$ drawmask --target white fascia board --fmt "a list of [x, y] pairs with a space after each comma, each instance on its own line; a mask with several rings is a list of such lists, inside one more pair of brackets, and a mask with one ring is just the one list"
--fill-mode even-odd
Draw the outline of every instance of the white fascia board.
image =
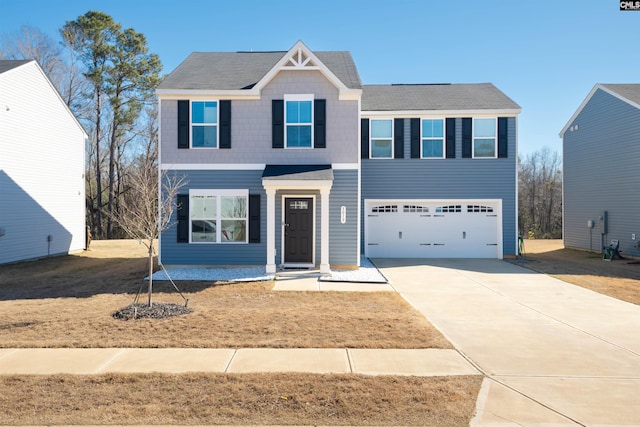
[[597, 90], [602, 88], [600, 84], [596, 84], [589, 93], [572, 116], [559, 133], [559, 138], [563, 138], [565, 133], [590, 100]]
[[576, 111], [571, 117], [559, 134], [560, 138], [563, 138], [565, 133], [577, 118], [577, 117], [582, 111], [594, 95], [598, 89], [599, 89], [621, 101], [628, 104], [633, 107], [640, 110], [640, 105], [617, 93], [606, 87], [602, 84], [596, 84], [593, 88], [589, 93], [585, 99], [580, 105]]
[[637, 109], [640, 109], [640, 105], [628, 99], [614, 91], [613, 91], [605, 86], [606, 85], [598, 84], [599, 88], [612, 96], [632, 106]]
[[261, 97], [260, 92], [253, 89], [249, 90], [200, 90], [192, 89], [188, 90], [180, 89], [161, 89], [155, 91], [159, 99], [170, 100], [190, 99], [195, 100], [206, 100], [214, 98], [217, 99], [233, 100], [237, 99], [250, 100], [259, 100]]
[[245, 164], [215, 164], [207, 163], [197, 164], [193, 163], [181, 164], [176, 164], [164, 163], [160, 165], [160, 170], [264, 170], [267, 164], [253, 164], [249, 163]]
[[333, 183], [331, 180], [283, 180], [263, 178], [262, 182], [264, 189], [271, 188], [276, 190], [283, 189], [310, 190], [315, 190], [323, 188], [331, 188]]
[[355, 170], [359, 169], [359, 163], [332, 163], [331, 167], [335, 170]]
[[478, 117], [482, 116], [491, 117], [499, 116], [504, 117], [516, 117], [521, 111], [521, 109], [497, 109], [493, 110], [401, 110], [379, 111], [361, 111], [361, 118], [385, 116], [386, 117], [395, 117], [400, 118], [424, 116], [429, 116], [440, 117], [444, 116], [451, 117], [470, 117], [468, 116]]

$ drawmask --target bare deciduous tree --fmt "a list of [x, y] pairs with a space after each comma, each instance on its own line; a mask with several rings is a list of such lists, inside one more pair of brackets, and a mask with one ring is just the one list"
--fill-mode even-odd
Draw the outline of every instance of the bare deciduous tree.
[[519, 159], [518, 184], [518, 197], [519, 209], [518, 218], [520, 235], [531, 238], [560, 238], [562, 234], [562, 183], [561, 160], [557, 152], [546, 147], [529, 155], [523, 160]]
[[[168, 174], [163, 171], [159, 173], [153, 161], [149, 162], [144, 162], [131, 170], [126, 179], [126, 186], [117, 211], [111, 214], [111, 218], [132, 238], [140, 241], [147, 249], [149, 261], [148, 306], [152, 306], [152, 300], [153, 282], [152, 277], [153, 271], [154, 243], [162, 232], [171, 226], [173, 214], [177, 207], [177, 194], [185, 183], [183, 178]], [[158, 201], [160, 188], [162, 192], [161, 202]]]

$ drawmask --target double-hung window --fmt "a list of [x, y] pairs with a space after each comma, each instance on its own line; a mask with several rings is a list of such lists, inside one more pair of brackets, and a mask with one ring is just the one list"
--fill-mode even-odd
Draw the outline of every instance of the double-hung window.
[[218, 148], [218, 101], [191, 101], [191, 148]]
[[473, 158], [496, 158], [497, 146], [497, 118], [475, 118], [473, 122]]
[[247, 243], [248, 209], [248, 190], [190, 190], [190, 243]]
[[370, 158], [374, 158], [389, 159], [393, 158], [393, 119], [370, 119]]
[[445, 139], [444, 128], [444, 119], [423, 119], [422, 122], [421, 147], [421, 158], [425, 159], [432, 158], [444, 158], [444, 143]]
[[313, 148], [313, 95], [289, 95], [285, 97], [285, 123], [286, 127], [285, 134], [285, 148]]

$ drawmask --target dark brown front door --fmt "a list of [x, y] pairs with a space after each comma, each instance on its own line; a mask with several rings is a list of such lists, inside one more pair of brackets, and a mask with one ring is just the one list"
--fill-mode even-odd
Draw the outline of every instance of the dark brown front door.
[[313, 263], [313, 198], [285, 198], [285, 207], [285, 263]]

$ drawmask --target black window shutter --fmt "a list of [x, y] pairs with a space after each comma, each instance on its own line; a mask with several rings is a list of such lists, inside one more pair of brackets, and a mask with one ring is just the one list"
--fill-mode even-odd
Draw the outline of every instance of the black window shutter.
[[222, 100], [218, 103], [220, 103], [220, 141], [219, 148], [224, 149], [231, 149], [231, 100]]
[[185, 194], [177, 195], [177, 243], [189, 243], [189, 196]]
[[284, 100], [272, 100], [272, 148], [284, 148]]
[[314, 148], [326, 148], [326, 99], [316, 99], [314, 102]]
[[364, 117], [361, 121], [361, 159], [369, 159], [369, 119], [364, 119]]
[[420, 118], [412, 118], [410, 124], [410, 134], [411, 132], [410, 138], [411, 148], [410, 152], [411, 154], [411, 158], [420, 158]]
[[508, 158], [508, 118], [504, 117], [498, 117], [498, 158]]
[[183, 149], [189, 149], [189, 129], [190, 125], [189, 110], [189, 100], [178, 100], [178, 116], [177, 120], [178, 132], [178, 148]]
[[394, 121], [394, 158], [399, 159], [404, 158], [404, 119], [400, 118], [396, 118]]
[[446, 118], [446, 158], [455, 158], [455, 118]]
[[472, 158], [472, 118], [462, 118], [462, 158]]
[[249, 243], [260, 243], [260, 195], [258, 194], [256, 195], [249, 195]]

